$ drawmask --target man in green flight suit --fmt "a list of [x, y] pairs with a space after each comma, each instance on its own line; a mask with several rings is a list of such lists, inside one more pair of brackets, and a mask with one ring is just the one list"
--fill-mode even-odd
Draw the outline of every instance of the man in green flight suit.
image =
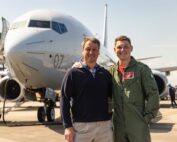
[[159, 95], [157, 85], [153, 75], [150, 68], [146, 65], [134, 59], [131, 55], [133, 48], [131, 44], [131, 40], [126, 36], [120, 36], [115, 39], [115, 44], [114, 51], [118, 58], [118, 63], [110, 67], [109, 70], [113, 76], [113, 106], [114, 110], [113, 115], [113, 124], [114, 138], [114, 142], [151, 142], [149, 127], [150, 120], [155, 117], [158, 111], [159, 107]]

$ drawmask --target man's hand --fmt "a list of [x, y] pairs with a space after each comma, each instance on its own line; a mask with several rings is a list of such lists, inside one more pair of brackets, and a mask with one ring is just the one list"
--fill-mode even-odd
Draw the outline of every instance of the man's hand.
[[73, 67], [77, 68], [81, 68], [82, 66], [81, 62], [76, 62], [72, 65], [72, 69]]
[[67, 140], [69, 142], [73, 142], [74, 140], [74, 131], [73, 127], [69, 127], [71, 128], [66, 128], [65, 131], [65, 140]]

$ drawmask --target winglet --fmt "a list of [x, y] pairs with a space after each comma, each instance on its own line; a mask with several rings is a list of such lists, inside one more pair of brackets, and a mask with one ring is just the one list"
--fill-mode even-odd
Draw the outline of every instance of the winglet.
[[105, 4], [105, 10], [104, 15], [104, 19], [103, 32], [103, 37], [102, 42], [104, 47], [107, 48], [107, 4]]

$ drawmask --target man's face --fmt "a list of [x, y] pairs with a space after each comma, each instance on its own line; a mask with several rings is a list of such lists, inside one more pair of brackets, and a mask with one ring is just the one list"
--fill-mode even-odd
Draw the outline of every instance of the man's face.
[[130, 58], [131, 54], [133, 48], [129, 42], [125, 40], [121, 41], [117, 41], [115, 47], [114, 46], [114, 51], [119, 59], [122, 60], [126, 60]]
[[96, 63], [99, 53], [99, 48], [97, 44], [92, 42], [93, 41], [87, 41], [85, 44], [84, 48], [82, 52], [82, 54], [84, 61], [86, 64], [89, 63]]

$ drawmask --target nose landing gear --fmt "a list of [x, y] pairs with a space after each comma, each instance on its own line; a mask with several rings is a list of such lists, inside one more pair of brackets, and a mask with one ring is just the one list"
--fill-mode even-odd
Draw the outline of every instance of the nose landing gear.
[[39, 122], [45, 122], [45, 121], [47, 117], [47, 121], [50, 122], [54, 122], [55, 120], [55, 111], [54, 107], [56, 106], [56, 95], [54, 91], [55, 90], [53, 90], [50, 88], [46, 88], [45, 95], [44, 103], [44, 107], [40, 107], [38, 108], [37, 117]]

